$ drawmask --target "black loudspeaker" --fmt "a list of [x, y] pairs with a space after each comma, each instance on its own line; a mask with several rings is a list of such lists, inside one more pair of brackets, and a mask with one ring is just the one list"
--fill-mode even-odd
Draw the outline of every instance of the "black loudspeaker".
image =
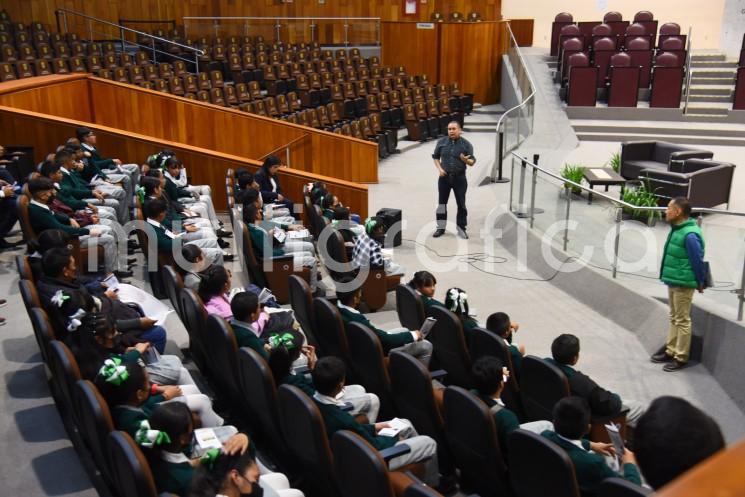
[[385, 240], [384, 247], [394, 247], [402, 245], [402, 227], [401, 223], [402, 219], [402, 213], [401, 209], [383, 208], [376, 213], [376, 216], [381, 218], [384, 222], [386, 235]]

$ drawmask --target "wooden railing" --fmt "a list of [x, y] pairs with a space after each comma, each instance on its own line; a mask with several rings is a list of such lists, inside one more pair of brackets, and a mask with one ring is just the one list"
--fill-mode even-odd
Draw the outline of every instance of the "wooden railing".
[[[168, 126], [162, 119], [156, 124], [143, 122], [143, 113], [137, 108], [129, 108], [122, 102], [94, 98], [88, 101], [84, 92], [91, 91], [90, 78], [85, 76], [48, 76], [0, 84], [0, 127], [3, 131], [2, 143], [34, 147], [37, 161], [74, 135], [76, 126], [88, 126], [96, 129], [99, 148], [108, 156], [117, 157], [127, 162], [143, 162], [147, 156], [165, 148], [174, 149], [187, 168], [194, 184], [211, 184], [216, 207], [222, 210], [226, 209], [224, 182], [227, 169], [242, 167], [255, 171], [262, 165], [260, 160], [199, 145], [187, 133], [184, 140], [171, 140], [149, 134], [157, 125]], [[303, 185], [315, 181], [325, 181], [330, 191], [334, 191], [343, 203], [362, 216], [367, 216], [367, 185], [299, 169], [293, 161], [293, 168], [283, 168], [279, 174], [287, 196], [298, 203], [302, 202], [301, 193]], [[221, 127], [226, 125], [219, 110], [216, 116], [209, 116], [212, 105], [199, 110], [206, 122], [202, 126]], [[174, 113], [168, 123], [175, 127], [182, 127], [184, 116]], [[118, 114], [110, 118], [125, 127], [102, 125], [101, 121], [109, 114]], [[295, 144], [299, 147], [305, 142], [314, 141], [312, 136]], [[146, 115], [154, 116], [151, 108]], [[265, 135], [262, 140], [269, 143]]]
[[294, 152], [297, 157], [292, 166], [296, 169], [354, 182], [377, 183], [378, 147], [370, 142], [297, 125], [240, 111], [95, 77], [87, 74], [48, 76], [0, 84], [0, 105], [88, 121], [94, 125], [110, 127], [251, 159], [258, 159], [277, 147], [308, 134], [310, 138], [299, 143]]

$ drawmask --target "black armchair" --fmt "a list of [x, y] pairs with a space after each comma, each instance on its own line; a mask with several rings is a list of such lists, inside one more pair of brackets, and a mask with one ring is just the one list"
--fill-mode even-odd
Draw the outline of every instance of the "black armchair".
[[675, 171], [679, 169], [684, 161], [688, 159], [709, 159], [713, 158], [713, 153], [705, 150], [693, 149], [668, 142], [656, 141], [624, 142], [621, 148], [621, 165], [619, 174], [629, 180], [638, 179], [640, 172], [645, 169], [649, 169], [661, 171]]
[[670, 199], [680, 196], [688, 198], [692, 207], [699, 207], [710, 208], [722, 204], [729, 204], [732, 182], [735, 168], [734, 164], [710, 160], [698, 159], [688, 159], [676, 165], [676, 171], [667, 171], [655, 169], [642, 169], [639, 173], [638, 179], [646, 183], [651, 191], [657, 196], [661, 205], [666, 204]]

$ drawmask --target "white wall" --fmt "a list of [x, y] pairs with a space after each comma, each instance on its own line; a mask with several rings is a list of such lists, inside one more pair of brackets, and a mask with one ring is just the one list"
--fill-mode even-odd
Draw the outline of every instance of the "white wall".
[[726, 0], [725, 4], [721, 34], [721, 49], [731, 58], [738, 58], [741, 47], [743, 38], [745, 32], [745, 0]]
[[[721, 36], [725, 1], [731, 2], [733, 0], [567, 0], [563, 1], [549, 0], [502, 0], [502, 14], [505, 19], [535, 18], [534, 47], [548, 47], [550, 43], [551, 24], [556, 14], [563, 11], [571, 13], [576, 21], [589, 21], [602, 20], [604, 13], [611, 11], [619, 11], [625, 20], [632, 20], [635, 13], [641, 10], [650, 10], [659, 23], [676, 22], [681, 26], [681, 32], [687, 33], [689, 26], [693, 28], [692, 41], [693, 49], [719, 49], [721, 45]], [[745, 26], [741, 26], [741, 31], [745, 30]]]

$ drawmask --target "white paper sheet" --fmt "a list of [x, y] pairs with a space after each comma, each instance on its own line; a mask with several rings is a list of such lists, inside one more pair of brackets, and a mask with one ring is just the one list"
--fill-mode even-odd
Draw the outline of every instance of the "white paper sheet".
[[117, 296], [122, 302], [138, 304], [142, 309], [146, 317], [152, 318], [156, 320], [156, 325], [163, 326], [169, 314], [173, 311], [164, 304], [146, 292], [132, 285], [119, 283]]

